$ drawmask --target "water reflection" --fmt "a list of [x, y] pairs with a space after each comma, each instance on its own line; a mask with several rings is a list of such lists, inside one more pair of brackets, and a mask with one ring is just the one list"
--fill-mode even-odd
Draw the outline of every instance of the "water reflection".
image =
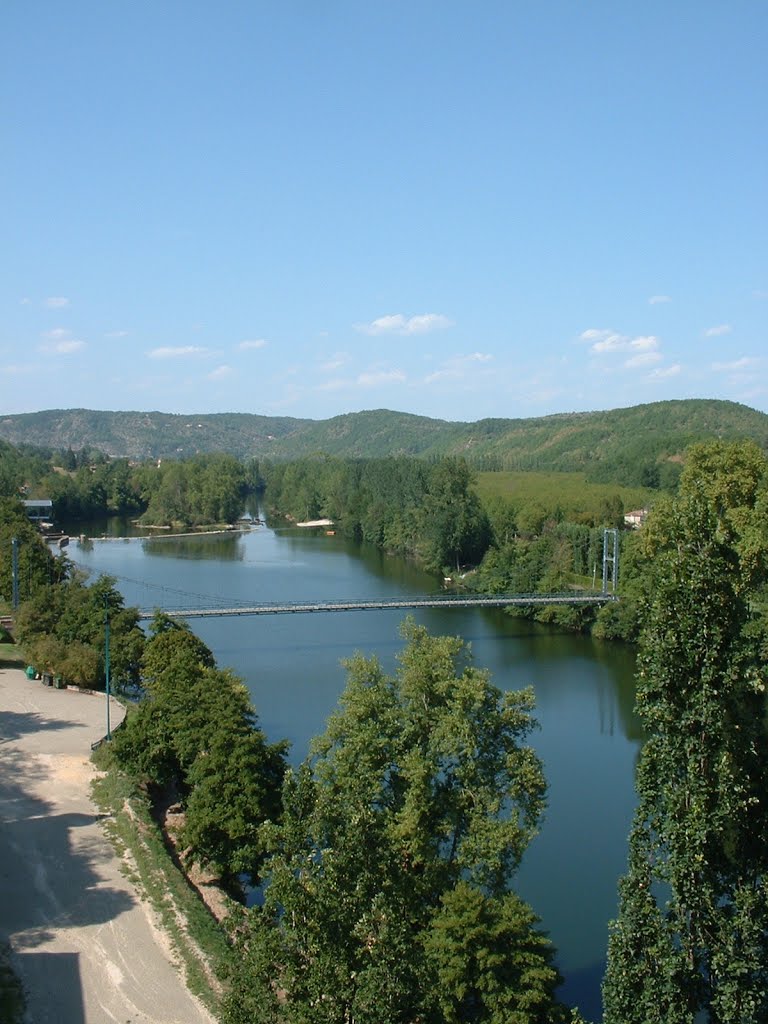
[[225, 561], [242, 561], [245, 555], [245, 551], [241, 536], [231, 534], [201, 535], [197, 536], [181, 537], [166, 537], [160, 536], [144, 539], [142, 546], [145, 554], [150, 557]]

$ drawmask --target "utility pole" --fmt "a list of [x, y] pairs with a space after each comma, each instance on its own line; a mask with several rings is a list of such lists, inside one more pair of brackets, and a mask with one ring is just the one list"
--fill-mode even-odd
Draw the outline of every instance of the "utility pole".
[[110, 625], [108, 595], [104, 595], [105, 619], [105, 681], [106, 703], [106, 737], [107, 741], [111, 741], [110, 713]]
[[[619, 545], [618, 528], [605, 528], [603, 532], [603, 559], [602, 592], [607, 595], [609, 579], [611, 584], [611, 591], [615, 593], [617, 587], [619, 560]], [[613, 543], [611, 552], [610, 539]]]
[[17, 537], [13, 537], [11, 541], [12, 549], [12, 609], [17, 609], [19, 605], [19, 541]]

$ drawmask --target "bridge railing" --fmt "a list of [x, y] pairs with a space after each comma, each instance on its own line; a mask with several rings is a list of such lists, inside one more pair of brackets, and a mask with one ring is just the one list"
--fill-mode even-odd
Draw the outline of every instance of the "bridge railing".
[[[375, 599], [370, 598], [332, 601], [301, 601], [274, 603], [267, 602], [222, 607], [159, 609], [172, 618], [211, 617], [346, 611], [359, 610], [381, 610], [390, 608], [481, 607], [529, 606], [602, 604], [618, 600], [616, 593], [602, 591], [584, 592], [475, 595], [438, 594], [416, 597], [391, 597]], [[151, 619], [158, 609], [139, 611], [140, 619]]]

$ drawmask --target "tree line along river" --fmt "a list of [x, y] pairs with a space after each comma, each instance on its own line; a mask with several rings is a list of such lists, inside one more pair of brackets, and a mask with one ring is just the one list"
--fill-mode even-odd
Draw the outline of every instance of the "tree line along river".
[[[600, 984], [604, 968], [608, 921], [617, 913], [617, 881], [626, 864], [626, 842], [635, 801], [632, 774], [643, 736], [634, 711], [634, 650], [597, 642], [486, 608], [440, 608], [415, 610], [412, 616], [432, 633], [458, 635], [471, 644], [475, 664], [490, 670], [494, 684], [503, 690], [534, 686], [538, 724], [531, 741], [542, 760], [549, 788], [547, 809], [540, 833], [527, 852], [514, 887], [530, 902], [558, 950], [557, 964], [566, 981], [560, 994], [594, 1020], [600, 1017]], [[127, 604], [143, 608], [355, 600], [433, 593], [441, 583], [407, 562], [319, 530], [260, 526], [246, 534], [147, 539], [131, 535], [129, 523], [112, 520], [73, 528], [89, 539], [70, 543], [68, 556], [94, 574], [113, 574]], [[395, 671], [403, 610], [388, 609], [189, 620], [193, 628], [213, 652], [220, 667], [230, 667], [245, 681], [268, 739], [289, 738], [293, 763], [303, 760], [311, 738], [321, 732], [346, 683], [341, 660], [357, 651], [378, 656], [387, 671]]]

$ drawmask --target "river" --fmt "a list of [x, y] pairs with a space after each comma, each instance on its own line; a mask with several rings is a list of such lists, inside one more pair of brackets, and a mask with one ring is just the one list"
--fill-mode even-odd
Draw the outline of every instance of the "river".
[[[531, 740], [543, 762], [548, 783], [548, 806], [540, 833], [528, 849], [515, 887], [531, 904], [558, 950], [557, 964], [565, 980], [560, 996], [595, 1022], [601, 1015], [600, 995], [609, 920], [616, 914], [617, 881], [626, 863], [626, 841], [635, 801], [632, 776], [642, 737], [634, 710], [634, 654], [630, 648], [599, 643], [488, 609], [420, 609], [413, 616], [433, 633], [459, 635], [471, 643], [475, 664], [491, 671], [494, 683], [502, 689], [534, 686], [538, 724]], [[154, 539], [114, 539], [114, 534], [126, 532], [125, 524], [113, 521], [86, 530], [92, 538], [108, 528], [113, 539], [72, 541], [67, 554], [94, 574], [111, 573], [128, 603], [142, 608], [372, 598], [427, 593], [439, 589], [439, 582], [408, 563], [319, 530], [259, 527], [246, 534]], [[378, 656], [388, 671], [394, 670], [403, 610], [368, 611], [190, 619], [191, 626], [213, 651], [220, 667], [231, 667], [247, 684], [263, 728], [270, 739], [289, 738], [294, 763], [304, 758], [311, 737], [320, 732], [346, 681], [340, 661], [357, 650]]]

